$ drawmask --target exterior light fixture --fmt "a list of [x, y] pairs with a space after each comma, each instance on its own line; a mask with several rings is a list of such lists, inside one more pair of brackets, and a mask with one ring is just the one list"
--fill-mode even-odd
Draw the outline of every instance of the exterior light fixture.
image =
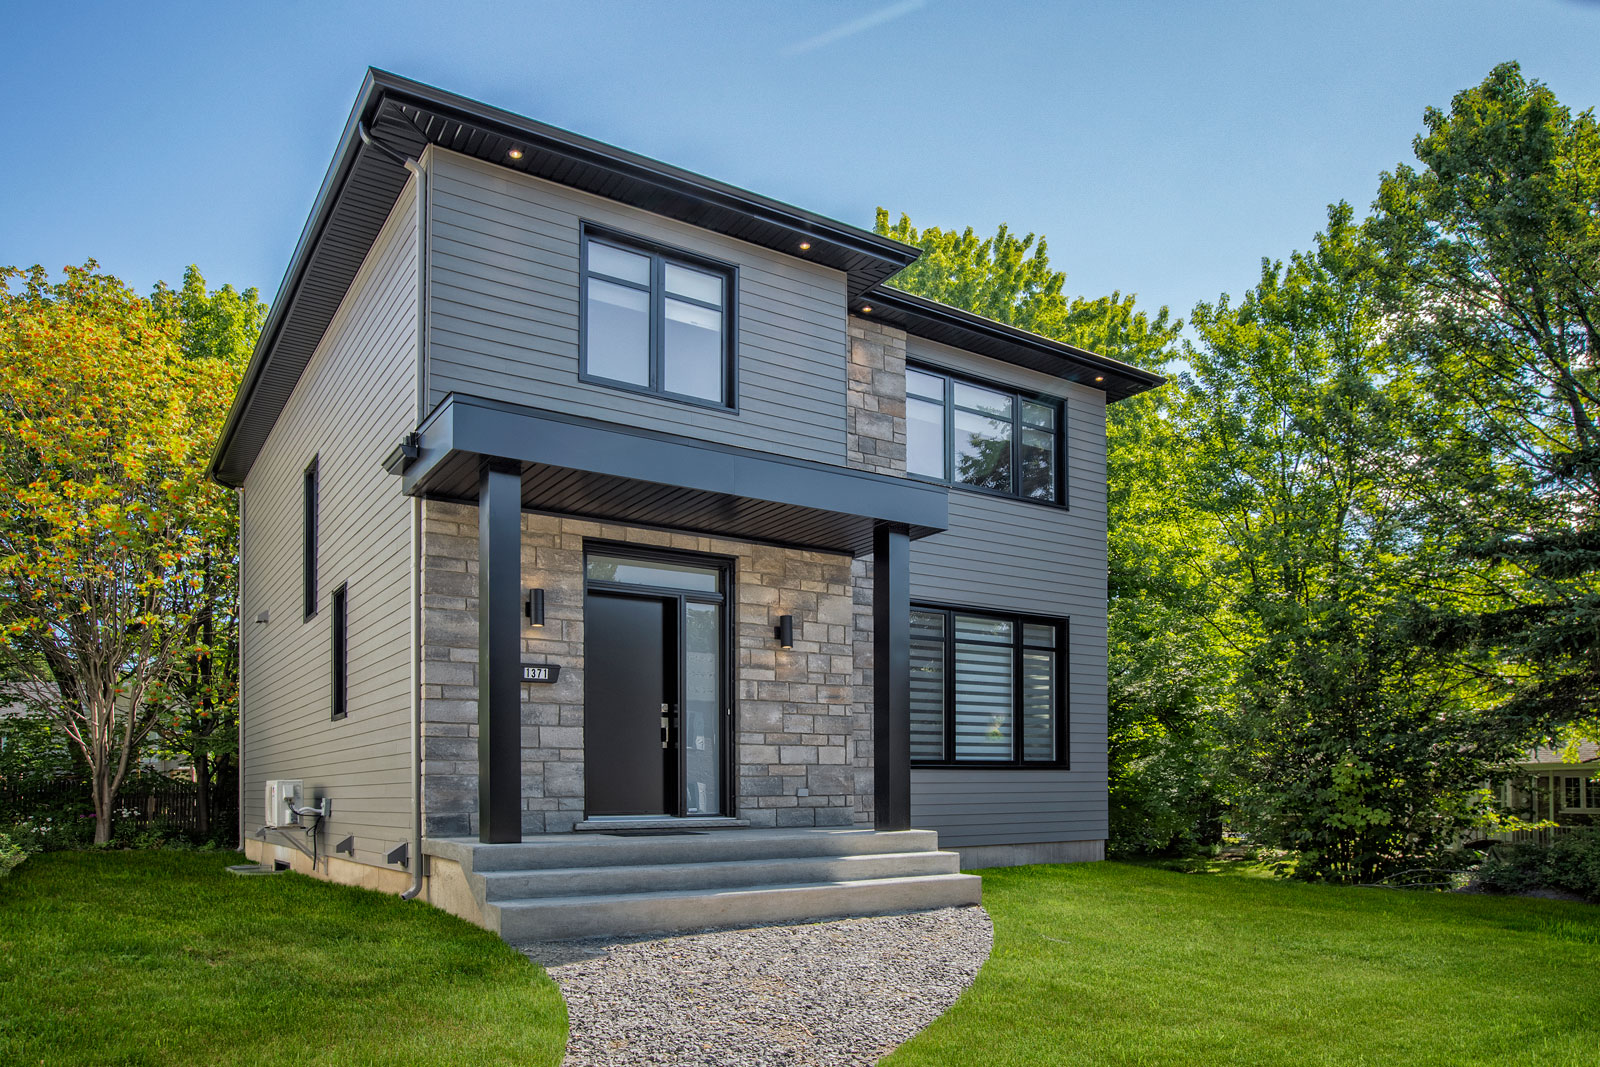
[[778, 624], [775, 628], [775, 636], [782, 649], [793, 649], [793, 616], [785, 614], [779, 617]]
[[862, 313], [869, 313], [873, 310], [870, 305], [864, 305], [860, 308]]
[[801, 251], [808, 251], [811, 247], [811, 243], [808, 241], [801, 241], [798, 246]]
[[1096, 376], [1094, 381], [1098, 382], [1103, 381], [1103, 376]]
[[513, 160], [518, 160], [522, 158], [523, 154], [523, 150], [519, 147], [513, 147], [508, 152], [508, 157]]
[[532, 627], [543, 627], [545, 623], [545, 591], [541, 588], [528, 589], [524, 607], [525, 617]]

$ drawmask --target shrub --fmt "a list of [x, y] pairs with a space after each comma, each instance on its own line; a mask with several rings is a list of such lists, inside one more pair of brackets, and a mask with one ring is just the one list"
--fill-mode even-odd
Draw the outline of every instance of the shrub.
[[29, 851], [20, 844], [13, 842], [7, 834], [0, 833], [0, 878], [4, 878], [17, 866], [27, 858]]
[[1479, 868], [1476, 881], [1479, 887], [1489, 891], [1513, 893], [1541, 889], [1553, 889], [1577, 894], [1594, 901], [1600, 901], [1600, 827], [1586, 827], [1569, 830], [1556, 836], [1550, 845], [1529, 844], [1497, 845]]

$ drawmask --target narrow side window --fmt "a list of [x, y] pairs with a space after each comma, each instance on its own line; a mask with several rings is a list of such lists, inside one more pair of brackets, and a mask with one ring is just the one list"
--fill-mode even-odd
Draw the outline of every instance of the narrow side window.
[[318, 459], [314, 458], [304, 472], [303, 495], [303, 596], [304, 606], [303, 617], [308, 620], [316, 615], [318, 607], [317, 587], [318, 583]]
[[331, 719], [343, 719], [348, 714], [348, 654], [347, 585], [342, 585], [333, 592], [331, 600]]

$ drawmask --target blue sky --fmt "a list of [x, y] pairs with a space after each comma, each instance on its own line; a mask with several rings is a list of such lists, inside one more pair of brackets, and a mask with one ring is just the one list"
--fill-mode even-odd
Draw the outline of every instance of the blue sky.
[[1565, 0], [1297, 3], [960, 3], [955, 0], [816, 2], [347, 3], [325, 1], [241, 4], [11, 4], [0, 44], [0, 87], [8, 104], [5, 165], [0, 167], [0, 263], [60, 266], [93, 257], [141, 289], [196, 262], [208, 278], [275, 293], [367, 64], [392, 70], [866, 227], [879, 204], [919, 224], [1044, 232], [1072, 293], [1138, 292], [1141, 305], [1168, 304], [1184, 316], [1196, 301], [1249, 287], [1262, 259], [1306, 246], [1333, 200], [1369, 204], [1380, 172], [1408, 159], [1426, 105], [1440, 105], [1511, 58], [1577, 110], [1600, 104], [1600, 3]]

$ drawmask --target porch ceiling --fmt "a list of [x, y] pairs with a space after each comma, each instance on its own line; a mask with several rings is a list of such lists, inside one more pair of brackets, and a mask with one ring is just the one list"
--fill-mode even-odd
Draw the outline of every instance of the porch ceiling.
[[837, 467], [452, 393], [421, 427], [419, 453], [402, 471], [404, 493], [462, 501], [476, 500], [481, 463], [488, 458], [516, 461], [520, 466], [524, 509], [860, 555], [872, 552], [874, 528], [883, 523], [906, 527], [915, 539], [947, 528], [947, 491], [940, 486]]

